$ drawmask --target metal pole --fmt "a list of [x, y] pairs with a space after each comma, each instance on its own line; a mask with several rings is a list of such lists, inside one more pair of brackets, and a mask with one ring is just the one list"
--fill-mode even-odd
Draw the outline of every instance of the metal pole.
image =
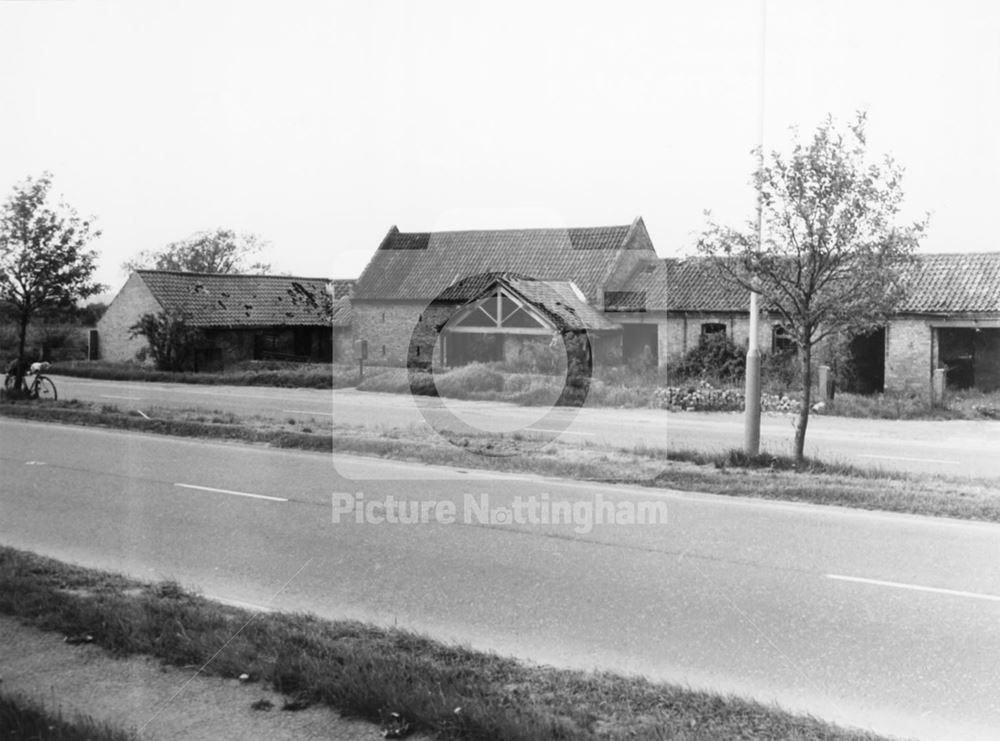
[[[760, 377], [761, 361], [758, 338], [759, 328], [759, 296], [756, 290], [750, 293], [749, 336], [746, 362], [744, 452], [750, 456], [758, 456], [760, 446], [760, 401], [761, 381]], [[766, 37], [767, 0], [762, 0], [761, 7], [760, 105], [759, 118], [759, 166], [762, 171], [764, 164], [764, 121], [765, 111]], [[764, 227], [762, 191], [759, 185], [758, 196], [758, 251], [763, 250], [764, 242]]]
[[761, 360], [758, 339], [759, 311], [758, 304], [758, 293], [754, 291], [750, 295], [749, 340], [746, 360], [744, 449], [746, 454], [750, 456], [755, 456], [759, 455], [760, 433], [760, 391], [761, 383], [760, 378]]

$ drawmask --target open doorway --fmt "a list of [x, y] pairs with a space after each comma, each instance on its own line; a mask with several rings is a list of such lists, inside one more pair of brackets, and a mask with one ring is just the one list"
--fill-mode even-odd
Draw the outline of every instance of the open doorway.
[[1000, 328], [954, 327], [942, 327], [937, 329], [938, 335], [938, 366], [947, 369], [946, 381], [948, 389], [959, 390], [973, 388], [988, 392], [1000, 389]]
[[885, 327], [880, 327], [866, 334], [859, 334], [850, 339], [847, 346], [848, 368], [843, 381], [845, 385], [844, 390], [853, 393], [869, 395], [884, 392], [885, 368]]

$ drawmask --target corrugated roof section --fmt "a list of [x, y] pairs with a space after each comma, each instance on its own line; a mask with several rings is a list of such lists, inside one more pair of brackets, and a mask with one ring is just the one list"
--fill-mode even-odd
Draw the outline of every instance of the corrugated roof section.
[[327, 290], [328, 279], [278, 276], [191, 273], [168, 271], [139, 270], [139, 274], [163, 309], [185, 311], [192, 326], [230, 327], [235, 326], [321, 326], [329, 323], [323, 312], [324, 294]]
[[[631, 225], [565, 229], [532, 229], [414, 233], [403, 233], [392, 227], [359, 280], [354, 297], [361, 299], [394, 299], [432, 300], [451, 285], [468, 277], [482, 274], [515, 273], [539, 280], [574, 281], [589, 298], [596, 298], [607, 276], [626, 247]], [[471, 298], [472, 294], [455, 298]]]

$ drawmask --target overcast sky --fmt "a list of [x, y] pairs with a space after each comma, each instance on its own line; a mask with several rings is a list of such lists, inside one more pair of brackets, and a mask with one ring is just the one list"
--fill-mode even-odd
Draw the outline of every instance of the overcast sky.
[[100, 220], [100, 279], [116, 291], [123, 281], [119, 263], [136, 253], [216, 226], [257, 233], [270, 241], [274, 269], [301, 275], [357, 277], [390, 225], [406, 230], [621, 224], [642, 214], [660, 255], [689, 252], [709, 210], [734, 225], [753, 214], [754, 198], [749, 179], [763, 111], [765, 147], [784, 147], [794, 124], [807, 133], [830, 112], [843, 120], [866, 108], [871, 151], [892, 154], [906, 169], [904, 185], [911, 217], [933, 213], [923, 251], [997, 250], [994, 221], [1000, 199], [1000, 14], [994, 2], [906, 2], [767, 0], [763, 108], [761, 104], [762, 2], [323, 2], [171, 2], [9, 2], [0, 4], [0, 192], [48, 169], [68, 203]]

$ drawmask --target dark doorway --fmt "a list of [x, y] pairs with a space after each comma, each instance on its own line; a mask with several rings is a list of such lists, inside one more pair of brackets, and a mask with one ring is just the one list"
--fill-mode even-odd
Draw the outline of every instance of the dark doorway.
[[885, 347], [885, 328], [879, 328], [865, 334], [855, 336], [848, 342], [848, 360], [849, 368], [844, 380], [845, 390], [853, 393], [864, 394], [880, 393], [884, 391]]
[[959, 390], [973, 388], [988, 392], [1000, 388], [1000, 329], [992, 328], [938, 328], [938, 350], [939, 366], [947, 369], [946, 380], [949, 389]]
[[658, 362], [658, 343], [657, 324], [623, 324], [622, 348], [623, 360], [628, 365], [639, 364], [645, 367], [655, 367]]
[[295, 327], [293, 335], [293, 346], [294, 354], [300, 358], [305, 359], [309, 359], [312, 354], [312, 332], [311, 328], [305, 327]]
[[940, 366], [946, 369], [946, 382], [949, 389], [959, 390], [971, 388], [975, 385], [976, 335], [976, 330], [969, 328], [951, 328], [938, 330], [938, 354]]

